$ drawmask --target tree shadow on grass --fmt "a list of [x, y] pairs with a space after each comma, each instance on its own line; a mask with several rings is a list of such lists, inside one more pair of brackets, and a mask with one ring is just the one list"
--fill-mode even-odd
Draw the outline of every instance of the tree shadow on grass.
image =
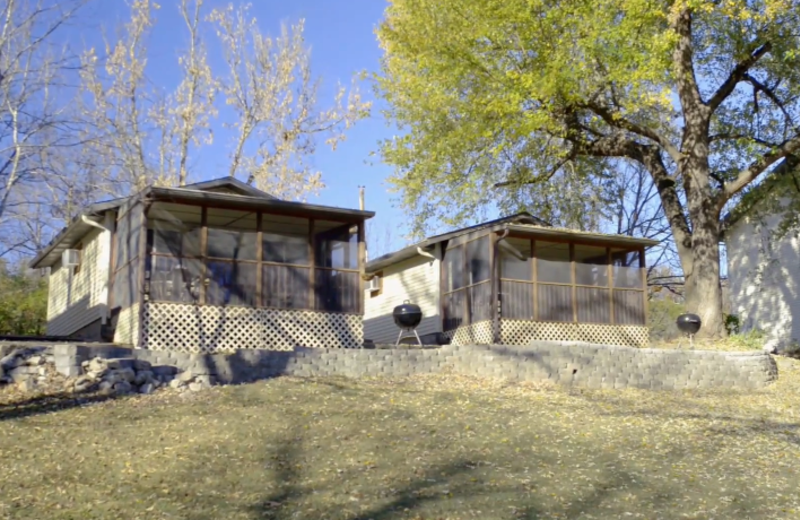
[[82, 393], [71, 393], [62, 392], [35, 396], [15, 401], [0, 403], [0, 421], [11, 420], [52, 413], [73, 408], [107, 401], [121, 397], [114, 394]]

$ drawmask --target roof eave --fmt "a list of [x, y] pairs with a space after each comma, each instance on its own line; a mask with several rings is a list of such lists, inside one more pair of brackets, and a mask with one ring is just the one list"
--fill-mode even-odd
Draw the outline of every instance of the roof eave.
[[152, 188], [149, 195], [151, 200], [216, 203], [232, 203], [238, 206], [265, 209], [271, 209], [299, 215], [306, 214], [313, 214], [321, 216], [329, 216], [353, 218], [357, 220], [365, 220], [375, 216], [375, 212], [319, 205], [259, 197], [211, 192], [203, 192], [191, 190], [171, 188]]

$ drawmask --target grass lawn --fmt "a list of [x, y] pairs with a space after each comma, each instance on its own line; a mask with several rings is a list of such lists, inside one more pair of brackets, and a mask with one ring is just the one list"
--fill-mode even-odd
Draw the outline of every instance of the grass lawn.
[[511, 519], [515, 518], [778, 519], [800, 518], [800, 362], [780, 359], [780, 381], [766, 390], [751, 393], [705, 392], [592, 391], [480, 381], [451, 376], [423, 377], [400, 380], [307, 380], [283, 378], [237, 387], [223, 387], [184, 396], [169, 392], [83, 404], [57, 397], [24, 401], [10, 392], [0, 393], [0, 518], [31, 519], [359, 519]]

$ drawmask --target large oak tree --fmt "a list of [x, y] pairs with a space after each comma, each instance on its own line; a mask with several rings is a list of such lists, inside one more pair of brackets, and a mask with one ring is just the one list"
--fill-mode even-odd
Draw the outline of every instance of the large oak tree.
[[720, 282], [721, 216], [726, 205], [766, 173], [777, 169], [800, 148], [800, 54], [800, 1], [791, 0], [392, 0], [377, 34], [385, 52], [378, 88], [389, 105], [388, 116], [404, 130], [403, 136], [382, 143], [383, 158], [397, 168], [392, 180], [420, 222], [450, 214], [455, 220], [473, 215], [477, 207], [510, 205], [521, 197], [530, 204], [563, 194], [564, 176], [578, 176], [587, 186], [602, 185], [621, 160], [637, 163], [650, 172], [677, 248], [685, 278], [687, 307], [702, 316], [705, 336], [724, 336]]

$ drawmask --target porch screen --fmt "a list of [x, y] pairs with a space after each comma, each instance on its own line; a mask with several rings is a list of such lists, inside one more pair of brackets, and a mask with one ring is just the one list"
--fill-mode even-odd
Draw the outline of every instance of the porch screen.
[[203, 267], [201, 245], [202, 211], [199, 207], [165, 203], [155, 203], [149, 210], [147, 216], [148, 237], [147, 242], [151, 254], [147, 256], [146, 271], [149, 275], [148, 283], [149, 299], [156, 301], [162, 301], [192, 303], [199, 301], [203, 276]]
[[501, 317], [509, 319], [556, 322], [566, 322], [645, 325], [645, 295], [639, 251], [580, 244], [559, 243], [511, 237], [505, 240], [510, 247], [500, 247], [500, 271]]
[[354, 224], [230, 209], [213, 208], [157, 202], [152, 205], [148, 213], [148, 248], [149, 298], [153, 301], [196, 303], [219, 306], [239, 306], [355, 313], [361, 312], [359, 241], [358, 224]]
[[489, 236], [484, 236], [463, 244], [448, 248], [445, 253], [443, 264], [443, 281], [442, 302], [444, 327], [445, 331], [453, 330], [460, 326], [492, 319], [491, 290], [491, 249]]

